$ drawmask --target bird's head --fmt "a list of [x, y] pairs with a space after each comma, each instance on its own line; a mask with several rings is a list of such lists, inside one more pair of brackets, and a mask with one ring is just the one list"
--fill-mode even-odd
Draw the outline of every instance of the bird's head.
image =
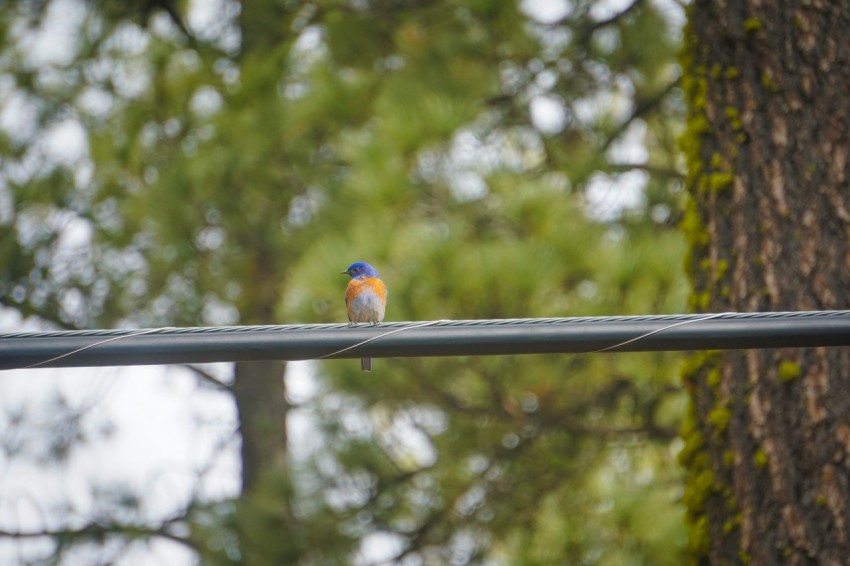
[[364, 262], [356, 262], [349, 266], [346, 270], [340, 273], [349, 275], [352, 279], [372, 277], [378, 277], [378, 273], [376, 269], [369, 264]]

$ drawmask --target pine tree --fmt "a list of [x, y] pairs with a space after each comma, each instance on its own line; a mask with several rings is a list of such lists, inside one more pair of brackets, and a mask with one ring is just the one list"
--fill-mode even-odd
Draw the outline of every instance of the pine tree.
[[[847, 139], [850, 50], [843, 36], [850, 19], [850, 10], [845, 3], [806, 3], [763, 6], [748, 2], [695, 2], [690, 12], [683, 50], [683, 85], [688, 106], [688, 129], [684, 143], [688, 166], [688, 189], [691, 199], [685, 222], [690, 246], [689, 269], [693, 282], [692, 305], [702, 311], [778, 311], [848, 309], [849, 216]], [[850, 521], [847, 406], [844, 393], [850, 384], [850, 350], [818, 348], [738, 351], [701, 354], [685, 373], [691, 388], [692, 413], [685, 430], [686, 447], [681, 457], [688, 469], [687, 504], [692, 525], [690, 543], [700, 562], [772, 564], [837, 564], [846, 562]]]

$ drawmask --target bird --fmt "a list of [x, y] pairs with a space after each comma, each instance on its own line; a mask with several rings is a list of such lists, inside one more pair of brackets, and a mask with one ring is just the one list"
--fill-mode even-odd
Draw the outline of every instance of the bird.
[[[387, 294], [387, 289], [375, 268], [366, 262], [355, 262], [342, 272], [351, 278], [347, 286], [345, 294], [345, 302], [348, 318], [351, 325], [362, 322], [376, 324], [384, 320]], [[361, 371], [372, 371], [371, 358], [361, 358]]]

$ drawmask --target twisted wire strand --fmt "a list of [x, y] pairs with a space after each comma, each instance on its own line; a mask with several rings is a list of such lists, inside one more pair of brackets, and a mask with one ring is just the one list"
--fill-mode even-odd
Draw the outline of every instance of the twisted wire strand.
[[119, 335], [104, 339], [62, 354], [25, 366], [23, 369], [35, 368], [52, 362], [64, 358], [71, 356], [109, 342], [135, 336], [150, 334], [159, 329], [145, 329], [125, 334]]

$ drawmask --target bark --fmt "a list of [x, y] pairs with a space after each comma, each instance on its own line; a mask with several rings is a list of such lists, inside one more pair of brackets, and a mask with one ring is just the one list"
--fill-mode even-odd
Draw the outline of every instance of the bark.
[[[850, 121], [850, 3], [828, 1], [698, 0], [691, 6], [682, 55], [684, 91], [688, 105], [688, 128], [682, 143], [688, 162], [687, 186], [691, 200], [684, 224], [690, 243], [688, 266], [694, 286], [693, 308], [709, 312], [850, 309], [850, 199], [848, 161]], [[818, 349], [755, 350], [700, 354], [684, 374], [692, 396], [692, 417], [684, 429], [685, 448], [680, 459], [689, 471], [685, 499], [692, 525], [690, 545], [700, 563], [841, 564], [850, 558], [850, 349]]]

